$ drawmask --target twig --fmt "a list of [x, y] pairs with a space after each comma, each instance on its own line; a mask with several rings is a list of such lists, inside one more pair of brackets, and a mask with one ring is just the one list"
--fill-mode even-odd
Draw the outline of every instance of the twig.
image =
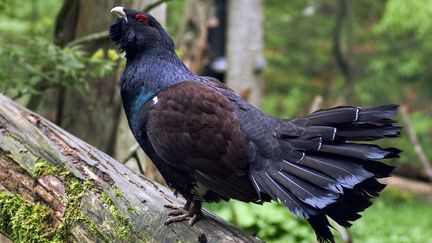
[[309, 113], [311, 113], [320, 109], [321, 105], [323, 102], [323, 97], [321, 95], [317, 95], [312, 102], [311, 106], [310, 107]]
[[140, 161], [139, 156], [138, 158], [138, 154], [139, 153], [135, 152], [133, 157], [131, 158], [135, 158], [137, 165], [139, 170], [142, 175], [145, 175], [145, 172]]
[[160, 0], [158, 1], [148, 5], [149, 6], [145, 7], [143, 11], [145, 12], [149, 12], [151, 10], [155, 8], [161, 4], [170, 0]]
[[[333, 44], [333, 54], [335, 58], [336, 63], [342, 74], [345, 80], [346, 84], [345, 90], [343, 92], [337, 99], [337, 103], [342, 104], [348, 99], [348, 101], [353, 101], [354, 74], [354, 68], [352, 60], [353, 58], [352, 48], [353, 44], [352, 29], [352, 4], [350, 0], [338, 0], [338, 9], [336, 17], [335, 25], [332, 32]], [[343, 30], [344, 24], [347, 28], [348, 34], [347, 46], [347, 50], [345, 54], [343, 53], [342, 46], [343, 45], [342, 40]]]
[[127, 161], [135, 156], [136, 156], [137, 152], [140, 148], [139, 144], [137, 143], [135, 143], [129, 150], [126, 156], [121, 160], [120, 159], [121, 163], [125, 164]]
[[337, 231], [343, 243], [352, 243], [352, 239], [350, 231], [342, 226], [333, 221], [333, 225]]
[[427, 158], [425, 154], [417, 136], [414, 130], [406, 108], [405, 106], [401, 106], [400, 111], [401, 115], [407, 131], [409, 138], [413, 144], [414, 150], [416, 153], [425, 170], [425, 173], [428, 177], [431, 182], [432, 180], [432, 167], [430, 162]]
[[391, 176], [391, 177], [379, 179], [379, 181], [387, 185], [387, 187], [396, 189], [399, 191], [407, 191], [414, 194], [419, 197], [429, 202], [432, 202], [432, 185], [429, 183], [411, 179], [403, 177], [397, 176]]
[[102, 32], [98, 32], [90, 34], [74, 40], [68, 43], [65, 47], [71, 47], [85, 43], [95, 41], [101, 40], [105, 39], [109, 37], [109, 32], [107, 31], [100, 31]]

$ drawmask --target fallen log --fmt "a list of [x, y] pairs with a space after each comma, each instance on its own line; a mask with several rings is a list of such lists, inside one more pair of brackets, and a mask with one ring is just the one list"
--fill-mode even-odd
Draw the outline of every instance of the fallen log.
[[131, 171], [122, 164], [34, 113], [22, 107], [0, 93], [0, 232], [17, 242], [61, 242], [65, 241], [84, 242], [260, 242], [255, 237], [248, 235], [226, 222], [205, 211], [205, 218], [191, 227], [186, 222], [176, 223], [166, 226], [162, 223], [167, 219], [169, 210], [164, 208], [165, 204], [185, 204], [183, 199], [175, 197], [170, 190]]

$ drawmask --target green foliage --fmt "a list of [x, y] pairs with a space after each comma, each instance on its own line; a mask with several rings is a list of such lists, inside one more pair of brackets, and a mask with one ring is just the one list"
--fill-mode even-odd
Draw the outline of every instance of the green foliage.
[[0, 90], [7, 95], [16, 98], [26, 97], [23, 102], [31, 96], [42, 95], [45, 90], [62, 88], [75, 90], [82, 93], [88, 90], [87, 80], [91, 78], [103, 78], [112, 72], [119, 58], [113, 55], [113, 51], [105, 53], [100, 49], [93, 54], [82, 51], [79, 46], [64, 48], [54, 45], [52, 39], [56, 14], [62, 3], [55, 0], [36, 0], [32, 1], [16, 0], [2, 0], [0, 4], [0, 30], [1, 34], [0, 39]]
[[23, 38], [21, 43], [11, 43], [0, 46], [0, 69], [3, 70], [0, 74], [0, 89], [8, 95], [12, 97], [20, 97], [30, 94], [39, 94], [46, 89], [63, 87], [78, 90], [76, 91], [85, 92], [87, 88], [86, 78], [97, 78], [104, 77], [112, 71], [114, 66], [114, 61], [100, 57], [96, 53], [93, 57], [89, 57], [77, 47], [65, 48], [63, 49], [42, 38], [28, 39], [30, 38]]
[[412, 194], [408, 192], [404, 192], [388, 190], [383, 192], [382, 199], [376, 201], [373, 206], [363, 213], [361, 218], [357, 220], [352, 228], [353, 237], [356, 241], [369, 243], [376, 242], [408, 243], [415, 242], [431, 242], [432, 236], [432, 232], [430, 228], [432, 225], [432, 211], [430, 207], [430, 203], [420, 201]]
[[277, 242], [314, 242], [315, 236], [312, 230], [304, 220], [299, 220], [293, 217], [287, 209], [283, 205], [276, 203], [266, 203], [263, 205], [249, 204], [236, 201], [230, 201], [229, 203], [209, 204], [204, 205], [206, 208], [216, 213], [223, 218], [228, 221], [239, 226], [243, 229], [252, 234], [256, 234], [261, 239], [266, 241]]
[[57, 12], [60, 8], [62, 1], [54, 0], [34, 0], [30, 1], [24, 0], [0, 0], [0, 33], [2, 33], [1, 38], [9, 42], [12, 42], [16, 36], [42, 36], [46, 38], [51, 38], [54, 25], [54, 22]]

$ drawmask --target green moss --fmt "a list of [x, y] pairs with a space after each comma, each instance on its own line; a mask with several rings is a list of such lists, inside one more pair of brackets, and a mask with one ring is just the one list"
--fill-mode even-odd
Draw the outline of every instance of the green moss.
[[54, 175], [59, 173], [60, 171], [59, 169], [52, 165], [44, 159], [40, 157], [38, 157], [35, 162], [35, 164], [32, 173], [33, 177], [38, 178], [42, 176], [49, 175]]
[[134, 207], [130, 206], [128, 206], [127, 210], [129, 213], [133, 213], [137, 211], [136, 210]]
[[49, 208], [39, 203], [31, 203], [26, 201], [19, 195], [6, 193], [0, 191], [0, 228], [5, 231], [10, 233], [12, 239], [17, 242], [60, 242], [60, 239], [50, 227], [49, 224], [51, 217]]
[[94, 183], [87, 180], [82, 183], [80, 179], [65, 177], [66, 184], [65, 191], [67, 198], [65, 213], [63, 220], [58, 226], [54, 227], [49, 223], [52, 222], [51, 211], [47, 206], [39, 203], [32, 203], [25, 200], [19, 195], [15, 194], [10, 194], [0, 191], [0, 229], [8, 233], [15, 242], [62, 242], [67, 240], [71, 227], [77, 222], [83, 222], [92, 233], [96, 237], [108, 243], [108, 239], [99, 231], [97, 226], [87, 217], [82, 214], [79, 209], [81, 203], [81, 199]]
[[114, 217], [116, 220], [115, 224], [116, 228], [116, 232], [118, 236], [122, 239], [129, 239], [131, 235], [131, 230], [132, 228], [127, 217], [122, 214], [121, 213], [107, 194], [103, 192], [100, 196], [101, 201], [106, 204], [109, 208], [111, 213]]
[[118, 187], [114, 187], [115, 196], [120, 197], [124, 197], [122, 193]]
[[80, 180], [76, 178], [70, 179], [66, 178], [67, 181], [65, 189], [65, 192], [68, 198], [63, 222], [59, 225], [59, 232], [61, 232], [61, 235], [66, 236], [70, 228], [78, 221], [83, 222], [94, 235], [103, 241], [108, 242], [108, 239], [102, 234], [100, 232], [95, 224], [87, 217], [82, 214], [79, 209], [81, 202], [81, 198], [86, 194], [88, 190], [94, 187], [94, 183], [89, 180], [85, 180], [84, 183]]
[[14, 136], [9, 133], [7, 133], [4, 135], [6, 139], [12, 140], [19, 144], [24, 144], [23, 142]]
[[[51, 210], [44, 204], [27, 202], [20, 195], [10, 194], [0, 191], [0, 229], [8, 233], [14, 241], [21, 242], [62, 242], [68, 239], [71, 227], [77, 222], [83, 222], [94, 236], [106, 242], [110, 241], [98, 229], [98, 227], [87, 217], [82, 214], [80, 210], [81, 202], [82, 197], [90, 190], [94, 190], [94, 185], [92, 181], [88, 180], [83, 181], [72, 176], [68, 173], [60, 170], [52, 166], [46, 161], [39, 157], [33, 171], [33, 177], [39, 177], [44, 175], [57, 174], [65, 181], [65, 192], [67, 200], [65, 206], [65, 213], [62, 221], [57, 227], [49, 226], [52, 221]], [[115, 219], [115, 230], [120, 239], [129, 239], [131, 235], [131, 226], [127, 217], [122, 214], [114, 204], [110, 197], [106, 193], [102, 193], [99, 198], [108, 206], [111, 213]], [[119, 197], [124, 197], [119, 189], [115, 187], [115, 195]], [[134, 210], [131, 206], [128, 210], [132, 211]]]

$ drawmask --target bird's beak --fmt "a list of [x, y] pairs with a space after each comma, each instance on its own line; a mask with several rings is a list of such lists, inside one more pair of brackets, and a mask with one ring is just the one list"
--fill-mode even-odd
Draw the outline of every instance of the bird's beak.
[[127, 23], [127, 18], [126, 14], [124, 10], [124, 7], [118, 6], [119, 7], [115, 7], [111, 9], [111, 13], [114, 13], [119, 18], [123, 18]]

